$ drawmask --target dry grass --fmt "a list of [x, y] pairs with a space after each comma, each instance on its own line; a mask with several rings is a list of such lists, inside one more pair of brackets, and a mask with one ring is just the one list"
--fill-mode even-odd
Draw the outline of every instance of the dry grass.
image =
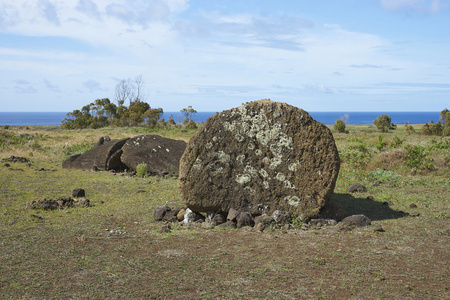
[[[304, 230], [270, 230], [260, 233], [248, 230], [211, 230], [173, 225], [171, 233], [158, 233], [162, 225], [151, 218], [153, 207], [169, 202], [173, 205], [182, 205], [176, 186], [176, 178], [133, 178], [107, 172], [87, 172], [61, 169], [67, 147], [84, 143], [95, 143], [100, 136], [108, 135], [112, 138], [130, 137], [155, 131], [110, 128], [97, 130], [62, 131], [55, 127], [12, 128], [9, 133], [31, 133], [33, 137], [28, 144], [17, 146], [11, 145], [0, 151], [0, 159], [13, 155], [31, 158], [32, 165], [17, 163], [7, 167], [0, 163], [0, 296], [6, 299], [88, 299], [156, 298], [251, 299], [292, 299], [315, 298], [346, 299], [399, 299], [448, 298], [450, 272], [449, 263], [450, 193], [449, 169], [445, 163], [449, 151], [435, 151], [430, 154], [436, 165], [434, 170], [405, 167], [403, 154], [407, 144], [430, 145], [432, 137], [405, 134], [400, 125], [396, 132], [381, 135], [389, 144], [395, 135], [405, 140], [400, 148], [379, 152], [375, 149], [380, 133], [371, 126], [349, 126], [350, 134], [334, 134], [339, 150], [346, 151], [350, 138], [362, 140], [370, 153], [366, 167], [357, 169], [346, 163], [342, 165], [333, 201], [338, 202], [351, 214], [364, 213], [372, 219], [374, 225], [382, 225], [386, 232], [373, 232], [373, 226], [348, 232], [341, 231], [334, 227]], [[51, 211], [25, 209], [25, 205], [36, 199], [69, 196], [74, 188], [84, 188], [93, 206], [88, 208], [73, 208]], [[188, 140], [194, 131], [168, 130], [157, 132], [163, 136]], [[353, 195], [346, 194], [346, 188], [355, 181], [365, 184], [369, 192]], [[392, 206], [383, 205], [384, 201], [392, 201]], [[418, 208], [409, 207], [413, 202]]]

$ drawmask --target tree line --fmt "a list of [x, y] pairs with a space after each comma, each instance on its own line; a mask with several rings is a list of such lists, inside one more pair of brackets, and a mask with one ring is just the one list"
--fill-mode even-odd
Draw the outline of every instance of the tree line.
[[[448, 122], [450, 119], [450, 111], [447, 109], [445, 109], [440, 112], [440, 116], [439, 121], [435, 123], [432, 121], [424, 124], [421, 130], [421, 134], [427, 135], [450, 136], [450, 122]], [[386, 114], [382, 114], [374, 120], [373, 124], [382, 132], [388, 132], [396, 129], [397, 125], [391, 123], [391, 117]], [[348, 118], [348, 115], [344, 115], [344, 116], [336, 121], [334, 127], [335, 130], [342, 133], [349, 133], [346, 129], [346, 122]], [[414, 127], [406, 123], [405, 124], [405, 128], [408, 133], [415, 133]]]
[[[176, 124], [172, 115], [167, 122], [162, 118], [163, 108], [152, 108], [146, 101], [149, 95], [145, 92], [143, 76], [138, 76], [134, 79], [121, 80], [115, 87], [115, 100], [117, 104], [111, 102], [109, 98], [98, 99], [93, 102], [71, 112], [67, 113], [67, 118], [62, 120], [62, 129], [80, 129], [89, 128], [94, 129], [109, 126], [117, 126], [122, 127], [131, 126], [164, 127]], [[184, 122], [186, 128], [198, 128], [192, 118], [196, 112], [190, 105], [188, 108], [183, 108], [181, 111], [185, 117]]]

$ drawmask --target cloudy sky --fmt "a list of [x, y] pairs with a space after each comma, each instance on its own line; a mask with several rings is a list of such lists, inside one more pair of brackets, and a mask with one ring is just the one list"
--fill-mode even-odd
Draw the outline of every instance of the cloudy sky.
[[100, 98], [115, 99], [114, 90], [119, 80], [142, 75], [148, 95], [148, 103], [153, 107], [161, 107], [166, 111], [177, 111], [190, 105], [199, 111], [219, 111], [238, 106], [244, 102], [266, 98], [291, 104], [309, 111], [440, 111], [450, 105], [450, 0], [235, 0], [0, 0], [0, 111], [71, 111]]

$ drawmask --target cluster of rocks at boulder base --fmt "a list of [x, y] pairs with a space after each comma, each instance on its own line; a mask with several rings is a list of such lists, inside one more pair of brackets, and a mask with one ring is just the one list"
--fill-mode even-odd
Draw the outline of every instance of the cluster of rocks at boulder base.
[[[204, 229], [210, 229], [216, 227], [241, 228], [246, 227], [253, 227], [255, 231], [262, 232], [268, 227], [273, 228], [290, 229], [294, 228], [292, 225], [292, 216], [289, 212], [276, 210], [270, 215], [262, 215], [254, 217], [250, 213], [236, 210], [232, 208], [226, 213], [219, 213], [212, 211], [206, 212], [206, 216], [200, 213], [192, 211], [188, 208], [183, 208], [175, 207], [171, 208], [167, 205], [163, 205], [154, 207], [153, 214], [153, 218], [158, 221], [166, 221], [160, 233], [170, 232], [171, 227], [169, 223], [178, 222], [183, 225], [197, 224]], [[366, 215], [353, 215], [343, 219], [339, 224], [336, 219], [330, 218], [307, 219], [302, 226], [302, 229], [334, 226], [338, 225], [339, 230], [350, 231], [357, 227], [363, 227], [371, 225], [371, 221]], [[381, 228], [374, 228], [374, 231], [385, 231]]]
[[106, 171], [107, 170], [122, 171], [127, 169], [136, 170], [137, 165], [143, 163], [147, 163], [147, 172], [151, 175], [161, 175], [174, 174], [178, 173], [180, 158], [186, 147], [185, 141], [164, 138], [158, 135], [142, 135], [132, 138], [128, 138], [111, 140], [108, 136], [101, 137], [97, 143], [93, 148], [82, 154], [78, 155], [73, 155], [63, 162], [62, 167], [69, 169], [94, 170]]
[[242, 227], [248, 226], [252, 227], [260, 223], [267, 225], [270, 223], [277, 224], [289, 224], [291, 220], [291, 215], [289, 212], [281, 211], [274, 211], [271, 216], [260, 216], [254, 217], [249, 213], [231, 208], [227, 213], [220, 213], [212, 211], [206, 212], [206, 217], [199, 212], [195, 212], [188, 208], [176, 208], [178, 207], [171, 208], [166, 205], [154, 207], [153, 214], [153, 218], [158, 221], [175, 222], [181, 222], [182, 224], [203, 223], [202, 227], [206, 228], [221, 227], [241, 228]]
[[305, 214], [311, 217], [316, 217], [319, 211], [330, 198], [334, 190], [340, 166], [340, 160], [332, 133], [326, 126], [316, 121], [305, 111], [287, 104], [265, 100], [258, 100], [214, 115], [207, 120], [203, 129], [190, 140], [180, 162], [179, 190], [186, 206], [194, 211], [204, 212], [209, 211], [219, 211], [226, 212], [231, 208], [257, 215], [265, 213], [269, 215], [277, 210], [289, 212], [296, 215]]

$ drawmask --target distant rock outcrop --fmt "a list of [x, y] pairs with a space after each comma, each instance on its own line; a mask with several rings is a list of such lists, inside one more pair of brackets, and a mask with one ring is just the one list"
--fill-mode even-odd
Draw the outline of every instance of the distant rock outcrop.
[[271, 214], [276, 210], [285, 211], [296, 215], [303, 214], [315, 217], [332, 195], [340, 167], [338, 152], [331, 132], [326, 126], [312, 119], [307, 112], [287, 104], [263, 100], [246, 103], [240, 107], [218, 113], [208, 119], [203, 130], [190, 140], [180, 162], [179, 190], [186, 205], [195, 212], [217, 211], [228, 212], [230, 208], [248, 212], [255, 215], [264, 213]]

